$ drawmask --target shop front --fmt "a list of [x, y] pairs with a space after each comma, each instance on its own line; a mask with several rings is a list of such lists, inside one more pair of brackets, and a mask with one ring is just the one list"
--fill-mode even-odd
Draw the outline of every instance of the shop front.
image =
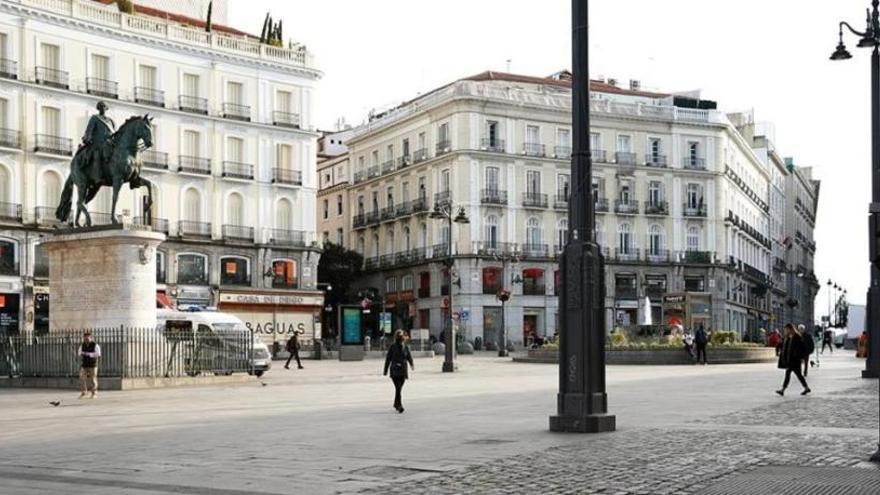
[[301, 333], [300, 338], [301, 343], [305, 344], [321, 338], [321, 315], [324, 299], [322, 293], [305, 291], [292, 293], [285, 290], [283, 294], [270, 292], [220, 291], [218, 310], [235, 315], [242, 320], [249, 329], [271, 348], [277, 342], [281, 348], [293, 332]]
[[705, 330], [710, 330], [712, 317], [711, 308], [711, 295], [707, 293], [697, 293], [688, 292], [676, 294], [670, 294], [663, 296], [663, 325], [680, 325], [687, 329], [694, 331], [702, 326]]

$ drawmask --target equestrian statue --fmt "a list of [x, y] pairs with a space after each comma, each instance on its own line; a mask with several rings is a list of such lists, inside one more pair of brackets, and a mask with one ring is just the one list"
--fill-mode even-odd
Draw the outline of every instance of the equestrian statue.
[[143, 116], [132, 116], [116, 130], [113, 120], [105, 115], [109, 107], [105, 102], [99, 101], [97, 105], [98, 114], [91, 116], [80, 146], [71, 161], [70, 173], [65, 183], [55, 215], [60, 222], [68, 222], [72, 207], [74, 185], [77, 190], [77, 208], [73, 226], [80, 227], [80, 215], [84, 214], [86, 228], [92, 225], [91, 218], [85, 206], [97, 195], [102, 186], [113, 187], [111, 218], [113, 224], [119, 224], [115, 214], [119, 192], [123, 184], [127, 182], [132, 190], [141, 187], [147, 187], [148, 199], [145, 207], [147, 211], [152, 205], [152, 182], [140, 176], [141, 164], [138, 153], [152, 147], [152, 118], [147, 114]]

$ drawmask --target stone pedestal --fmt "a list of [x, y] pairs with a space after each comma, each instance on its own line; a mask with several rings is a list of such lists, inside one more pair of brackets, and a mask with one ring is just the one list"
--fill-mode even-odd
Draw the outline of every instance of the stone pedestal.
[[156, 328], [156, 247], [166, 239], [163, 233], [119, 228], [93, 228], [63, 231], [44, 243], [49, 258], [50, 316], [50, 331], [108, 328]]

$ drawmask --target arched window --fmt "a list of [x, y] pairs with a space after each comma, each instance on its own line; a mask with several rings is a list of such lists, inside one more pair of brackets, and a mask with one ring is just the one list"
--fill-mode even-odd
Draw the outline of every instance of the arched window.
[[633, 241], [632, 228], [630, 224], [625, 222], [618, 225], [618, 249], [621, 254], [631, 254], [633, 250]]
[[528, 268], [523, 270], [522, 275], [523, 280], [522, 285], [523, 291], [523, 295], [545, 295], [544, 274], [544, 270], [536, 268]]
[[248, 258], [233, 256], [227, 256], [220, 259], [221, 267], [221, 285], [234, 285], [249, 286], [251, 282], [250, 262]]
[[377, 258], [378, 258], [379, 254], [379, 238], [378, 234], [374, 233], [372, 239], [372, 257]]
[[11, 276], [18, 276], [20, 275], [18, 267], [18, 253], [17, 244], [15, 241], [4, 239], [0, 239], [0, 275]]
[[[10, 202], [9, 186], [10, 182], [9, 174], [6, 168], [0, 165], [0, 202]], [[2, 116], [1, 119], [6, 116]], [[2, 110], [1, 106], [0, 110]]]
[[208, 281], [208, 260], [207, 256], [197, 253], [182, 253], [177, 255], [177, 283], [184, 285], [207, 285]]
[[244, 204], [242, 196], [237, 193], [231, 193], [227, 199], [227, 209], [226, 216], [227, 214], [226, 224], [233, 226], [245, 226], [244, 211]]
[[401, 245], [402, 251], [406, 253], [410, 252], [412, 248], [411, 243], [411, 235], [410, 228], [407, 226], [403, 228], [402, 244]]
[[595, 239], [596, 243], [603, 247], [606, 243], [605, 236], [605, 231], [604, 226], [602, 222], [596, 219], [595, 226]]
[[202, 218], [201, 205], [201, 196], [198, 190], [190, 188], [185, 192], [184, 203], [183, 219], [187, 221], [196, 222], [200, 222]]
[[395, 237], [393, 229], [389, 228], [386, 232], [386, 245], [385, 254], [392, 255], [394, 252]]
[[61, 179], [59, 175], [52, 171], [48, 171], [43, 174], [42, 181], [42, 206], [55, 207], [59, 204], [61, 189]]
[[487, 248], [494, 249], [498, 247], [499, 236], [498, 231], [498, 219], [496, 215], [488, 215], [485, 224], [485, 240]]
[[358, 251], [357, 252], [363, 256], [365, 255], [365, 237], [361, 234], [358, 238], [358, 242], [357, 247]]
[[567, 217], [559, 220], [557, 224], [557, 247], [559, 251], [564, 248], [567, 243], [568, 239], [568, 222]]
[[539, 247], [542, 243], [542, 232], [538, 218], [533, 217], [528, 219], [526, 229], [526, 241], [530, 249], [539, 249]]
[[427, 242], [428, 232], [426, 223], [421, 223], [419, 227], [419, 248], [423, 249], [427, 247]]
[[699, 227], [695, 226], [691, 226], [687, 228], [686, 241], [686, 251], [700, 251], [700, 232]]
[[291, 212], [292, 210], [290, 201], [284, 198], [277, 202], [276, 207], [275, 225], [277, 229], [286, 230], [291, 230]]
[[661, 226], [656, 224], [650, 226], [648, 233], [648, 244], [649, 254], [655, 256], [660, 255], [663, 248], [664, 235]]
[[273, 275], [272, 288], [293, 289], [297, 288], [297, 265], [295, 261], [290, 259], [281, 259], [272, 261], [272, 269]]
[[483, 294], [497, 294], [499, 290], [503, 288], [503, 269], [500, 267], [484, 267], [482, 273]]

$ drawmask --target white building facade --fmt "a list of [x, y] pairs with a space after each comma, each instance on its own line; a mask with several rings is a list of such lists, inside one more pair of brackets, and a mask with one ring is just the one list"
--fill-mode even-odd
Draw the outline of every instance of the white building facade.
[[[17, 0], [0, 2], [0, 200], [3, 206], [2, 230], [4, 270], [0, 288], [19, 299], [18, 328], [41, 331], [47, 311], [46, 261], [39, 244], [57, 224], [53, 217], [72, 157], [98, 100], [106, 101], [117, 127], [129, 116], [149, 114], [153, 119], [153, 147], [142, 154], [142, 175], [154, 183], [153, 228], [169, 235], [157, 254], [157, 280], [163, 297], [179, 304], [217, 305], [239, 314], [254, 316], [248, 323], [264, 329], [292, 323], [311, 326], [323, 303], [315, 288], [319, 250], [314, 242], [316, 181], [315, 156], [317, 134], [312, 129], [312, 95], [320, 76], [304, 47], [282, 48], [263, 45], [251, 37], [233, 34], [220, 27], [209, 33], [199, 26], [182, 25], [162, 17], [124, 14], [114, 5], [78, 0]], [[123, 188], [116, 214], [126, 221], [143, 222], [142, 192]], [[110, 190], [105, 188], [89, 206], [96, 223], [109, 223]], [[278, 313], [290, 314], [284, 322]]]

